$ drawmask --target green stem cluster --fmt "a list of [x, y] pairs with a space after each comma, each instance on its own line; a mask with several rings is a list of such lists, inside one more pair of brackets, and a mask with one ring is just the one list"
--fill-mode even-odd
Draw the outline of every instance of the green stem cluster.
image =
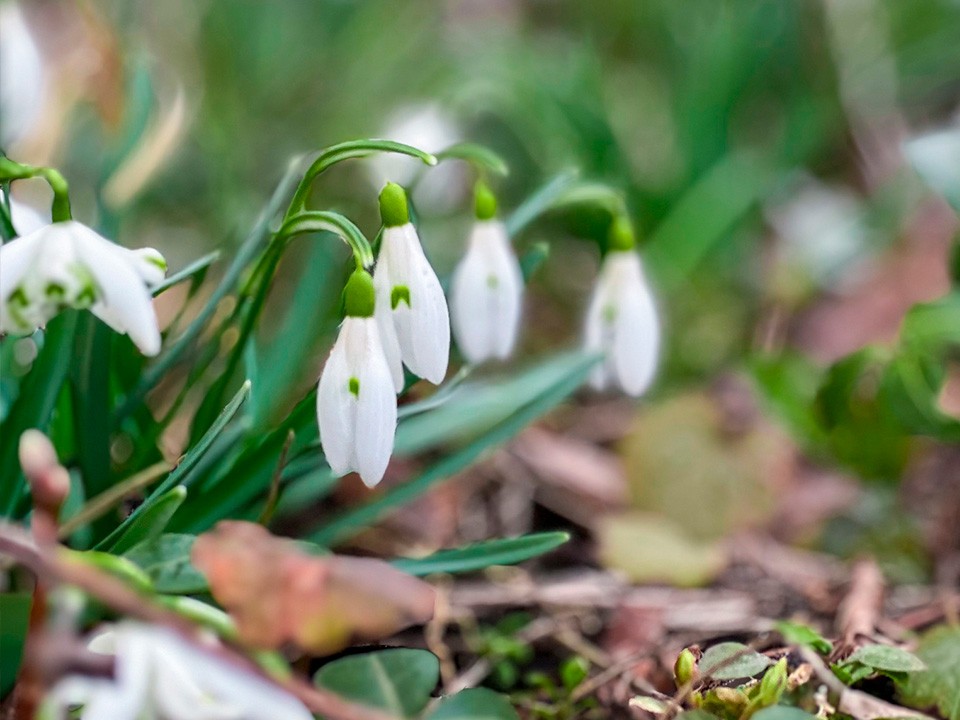
[[72, 219], [68, 183], [59, 171], [53, 168], [32, 166], [15, 162], [6, 157], [0, 157], [0, 183], [8, 183], [14, 180], [27, 179], [41, 177], [47, 182], [53, 192], [53, 200], [51, 208], [52, 219], [55, 223]]

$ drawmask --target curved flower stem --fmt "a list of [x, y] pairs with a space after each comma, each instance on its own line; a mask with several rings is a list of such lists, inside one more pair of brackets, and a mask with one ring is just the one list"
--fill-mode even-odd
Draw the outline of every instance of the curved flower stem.
[[353, 253], [358, 268], [370, 268], [374, 262], [374, 255], [370, 243], [356, 225], [346, 217], [338, 213], [326, 211], [304, 211], [286, 219], [276, 234], [276, 241], [281, 243], [299, 234], [322, 232], [326, 231], [337, 235], [349, 245]]
[[284, 223], [292, 217], [304, 211], [308, 194], [314, 180], [321, 174], [334, 165], [347, 159], [366, 157], [379, 152], [386, 152], [403, 154], [420, 159], [428, 166], [437, 165], [437, 158], [431, 154], [409, 145], [388, 140], [366, 139], [339, 143], [323, 150], [306, 171], [295, 192], [284, 218]]
[[51, 211], [53, 222], [70, 220], [72, 216], [69, 195], [69, 186], [62, 174], [54, 168], [33, 166], [15, 162], [6, 157], [0, 157], [0, 181], [7, 182], [14, 180], [41, 177], [47, 182], [53, 192], [53, 201]]
[[467, 161], [482, 179], [488, 172], [500, 176], [509, 175], [509, 169], [505, 161], [496, 153], [485, 146], [474, 143], [458, 143], [436, 153], [437, 160], [441, 162], [447, 159], [454, 159]]
[[552, 211], [576, 205], [589, 205], [609, 212], [613, 219], [628, 215], [625, 199], [621, 192], [603, 183], [580, 180], [574, 170], [557, 176], [532, 195], [513, 212], [506, 222], [509, 235], [514, 238], [529, 225], [540, 217]]

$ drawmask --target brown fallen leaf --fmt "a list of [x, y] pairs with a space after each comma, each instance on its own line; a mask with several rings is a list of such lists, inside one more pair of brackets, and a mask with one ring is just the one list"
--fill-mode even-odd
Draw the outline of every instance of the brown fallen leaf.
[[429, 584], [403, 573], [378, 559], [340, 556], [316, 556], [305, 553], [292, 541], [276, 537], [257, 524], [239, 521], [221, 521], [214, 530], [197, 537], [190, 559], [207, 577], [213, 596], [235, 620], [241, 641], [253, 647], [274, 648], [290, 643], [317, 655], [331, 654], [356, 641], [371, 641], [389, 636], [408, 626], [428, 622], [434, 614], [435, 591]]

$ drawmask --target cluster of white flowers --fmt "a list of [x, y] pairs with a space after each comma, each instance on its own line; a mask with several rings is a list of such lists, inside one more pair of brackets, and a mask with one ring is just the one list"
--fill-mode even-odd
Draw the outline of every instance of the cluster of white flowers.
[[[354, 470], [370, 488], [381, 481], [392, 455], [397, 417], [396, 394], [404, 390], [404, 366], [413, 374], [439, 385], [447, 372], [451, 326], [461, 354], [471, 364], [510, 357], [516, 344], [522, 314], [524, 285], [522, 272], [503, 223], [496, 218], [496, 200], [485, 184], [477, 184], [475, 221], [466, 253], [452, 275], [449, 312], [441, 285], [423, 250], [415, 227], [410, 221], [404, 189], [389, 182], [379, 196], [384, 229], [379, 257], [372, 277], [362, 268], [353, 273], [344, 290], [345, 319], [319, 381], [317, 407], [321, 443], [331, 469], [340, 476]], [[591, 384], [600, 390], [612, 385], [635, 397], [646, 391], [655, 376], [659, 347], [659, 323], [653, 297], [645, 279], [629, 221], [618, 217], [611, 227], [609, 248], [587, 313], [585, 349], [603, 353], [604, 359], [591, 376]]]
[[[374, 275], [361, 268], [352, 275], [344, 290], [346, 316], [320, 379], [316, 401], [321, 443], [331, 469], [340, 476], [355, 470], [371, 488], [382, 480], [393, 450], [397, 418], [397, 396], [405, 387], [404, 369], [437, 385], [446, 376], [452, 330], [463, 358], [471, 364], [510, 357], [516, 344], [523, 308], [524, 279], [506, 229], [496, 216], [496, 200], [485, 184], [477, 184], [475, 221], [466, 253], [452, 275], [449, 310], [442, 286], [424, 252], [409, 213], [405, 190], [389, 182], [379, 196], [384, 230]], [[119, 333], [127, 334], [145, 355], [156, 356], [162, 343], [150, 291], [165, 277], [166, 265], [161, 255], [153, 249], [130, 250], [113, 243], [76, 220], [48, 222], [13, 204], [12, 219], [34, 229], [0, 247], [0, 333], [30, 334], [66, 307], [87, 308]], [[585, 348], [605, 355], [590, 381], [598, 389], [614, 386], [631, 395], [640, 396], [654, 379], [659, 349], [659, 324], [654, 300], [644, 277], [629, 221], [622, 217], [613, 221], [608, 250], [587, 314]]]

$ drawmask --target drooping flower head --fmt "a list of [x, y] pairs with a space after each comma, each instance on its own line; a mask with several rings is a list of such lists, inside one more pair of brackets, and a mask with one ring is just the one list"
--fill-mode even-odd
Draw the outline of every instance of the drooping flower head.
[[604, 353], [604, 360], [593, 372], [590, 380], [593, 387], [600, 390], [614, 385], [631, 396], [639, 396], [645, 392], [655, 378], [660, 342], [660, 325], [653, 296], [644, 275], [640, 258], [635, 248], [633, 231], [628, 218], [617, 218], [611, 226], [608, 249], [588, 307], [586, 323], [585, 344], [588, 351]]
[[166, 271], [166, 262], [157, 251], [149, 248], [130, 250], [111, 242], [80, 222], [67, 220], [45, 225], [0, 247], [0, 333], [28, 334], [43, 326], [58, 313], [68, 307], [89, 309], [117, 332], [128, 335], [144, 355], [153, 356], [159, 352], [161, 341], [156, 314], [153, 309], [150, 288], [162, 281]]
[[382, 479], [392, 453], [397, 419], [397, 405], [393, 379], [381, 342], [378, 324], [375, 318], [375, 290], [373, 280], [365, 270], [357, 269], [350, 277], [344, 290], [345, 318], [320, 378], [317, 396], [317, 408], [320, 439], [328, 464], [338, 477], [355, 470], [367, 486], [372, 487]]
[[477, 183], [475, 206], [476, 221], [469, 237], [467, 252], [456, 268], [452, 280], [450, 304], [453, 333], [461, 352], [468, 362], [476, 364], [489, 359], [506, 359], [511, 355], [516, 343], [522, 313], [523, 277], [518, 260], [512, 249], [505, 226], [496, 217], [496, 200], [491, 191], [483, 183]]
[[398, 184], [388, 183], [380, 194], [380, 209], [384, 227], [380, 251], [374, 276], [376, 295], [376, 318], [379, 324], [383, 348], [389, 364], [396, 392], [402, 390], [404, 382], [402, 365], [406, 365], [412, 373], [435, 384], [442, 382], [447, 370], [450, 340], [449, 313], [441, 285], [423, 250], [415, 227], [410, 221], [405, 191]]

